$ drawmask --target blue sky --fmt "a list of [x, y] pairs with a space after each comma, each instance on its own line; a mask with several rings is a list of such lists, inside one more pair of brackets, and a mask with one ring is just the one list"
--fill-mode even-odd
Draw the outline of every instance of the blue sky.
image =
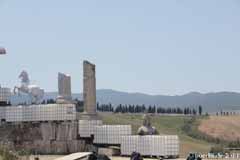
[[131, 92], [141, 92], [151, 94], [162, 94], [171, 95], [182, 94], [192, 91], [206, 92], [229, 91], [240, 92], [240, 2], [236, 0], [212, 0], [192, 1], [188, 0], [170, 1], [153, 0], [149, 1], [137, 0], [122, 0], [116, 1], [108, 0], [92, 0], [84, 1], [74, 0], [70, 1], [48, 0], [33, 1], [29, 0], [0, 0], [0, 46], [7, 48], [8, 56], [0, 56], [0, 85], [11, 87], [19, 83], [18, 76], [22, 69], [27, 70], [33, 82], [48, 91], [57, 91], [57, 75], [59, 71], [72, 75], [72, 92], [82, 92], [82, 61], [86, 59], [96, 64], [97, 68], [97, 88], [107, 88]]

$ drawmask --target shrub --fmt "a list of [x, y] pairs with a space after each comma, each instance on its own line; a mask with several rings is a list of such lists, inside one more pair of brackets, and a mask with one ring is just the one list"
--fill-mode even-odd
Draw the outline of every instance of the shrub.
[[5, 148], [1, 147], [0, 150], [0, 155], [2, 156], [2, 160], [18, 160], [18, 157], [14, 154], [15, 153]]
[[224, 151], [224, 147], [222, 145], [219, 145], [211, 147], [210, 152], [211, 153], [215, 154], [222, 153], [223, 155]]

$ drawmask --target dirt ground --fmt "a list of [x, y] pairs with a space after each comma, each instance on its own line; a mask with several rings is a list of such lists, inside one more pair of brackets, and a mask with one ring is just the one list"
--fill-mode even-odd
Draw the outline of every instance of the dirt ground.
[[[62, 157], [59, 155], [41, 155], [43, 156], [39, 156], [39, 160], [55, 160], [57, 158]], [[128, 157], [110, 157], [111, 160], [130, 160], [130, 158]], [[34, 160], [35, 156], [31, 156], [29, 160]], [[173, 159], [176, 160], [187, 160], [184, 158], [180, 158], [178, 159]], [[223, 160], [237, 160], [235, 159], [220, 159]], [[143, 158], [145, 159], [143, 160], [155, 160], [153, 159]], [[217, 160], [215, 159], [203, 159], [206, 160]], [[166, 159], [169, 160], [174, 160], [172, 159]]]
[[64, 155], [45, 155], [33, 156], [33, 155], [29, 157], [22, 157], [22, 159], [20, 160], [36, 160], [34, 159], [38, 157], [39, 159], [40, 160], [54, 160], [63, 156]]
[[235, 140], [240, 139], [240, 116], [212, 116], [208, 119], [206, 119], [202, 121], [198, 128], [200, 131], [209, 135], [216, 138], [217, 137], [221, 139], [234, 141]]
[[[39, 157], [39, 160], [55, 160], [55, 159], [63, 156], [60, 155], [42, 155], [37, 157]], [[130, 160], [130, 157], [110, 157], [111, 160]], [[30, 155], [29, 160], [35, 160], [33, 159], [37, 156], [31, 156]], [[144, 158], [144, 160], [155, 160], [157, 159]], [[184, 159], [174, 159], [177, 160], [186, 160]], [[170, 160], [172, 159], [167, 159]]]

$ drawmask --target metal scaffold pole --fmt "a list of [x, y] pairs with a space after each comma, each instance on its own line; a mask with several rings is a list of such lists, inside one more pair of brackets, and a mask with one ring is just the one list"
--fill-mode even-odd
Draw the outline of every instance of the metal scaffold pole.
[[[2, 47], [0, 47], [0, 57], [2, 55], [6, 55], [6, 49]], [[0, 87], [1, 89], [1, 85], [0, 83]]]

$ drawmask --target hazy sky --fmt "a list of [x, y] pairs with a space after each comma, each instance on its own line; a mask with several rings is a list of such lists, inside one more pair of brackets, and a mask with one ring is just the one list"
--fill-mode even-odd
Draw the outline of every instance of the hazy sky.
[[96, 64], [97, 78], [97, 89], [107, 88], [131, 92], [142, 92], [152, 94], [166, 94], [170, 95], [183, 94], [192, 91], [206, 92], [227, 91], [233, 91], [240, 92], [240, 0], [203, 0], [199, 1], [185, 0], [149, 0], [107, 0], [70, 0], [41, 0], [37, 1], [29, 0], [0, 0], [0, 46], [7, 48], [8, 56], [0, 56], [0, 84], [11, 87], [19, 83], [18, 76], [22, 69], [26, 69], [34, 83], [49, 91], [57, 91], [57, 75], [59, 71], [72, 75], [72, 92], [82, 92], [82, 62], [85, 58]]

